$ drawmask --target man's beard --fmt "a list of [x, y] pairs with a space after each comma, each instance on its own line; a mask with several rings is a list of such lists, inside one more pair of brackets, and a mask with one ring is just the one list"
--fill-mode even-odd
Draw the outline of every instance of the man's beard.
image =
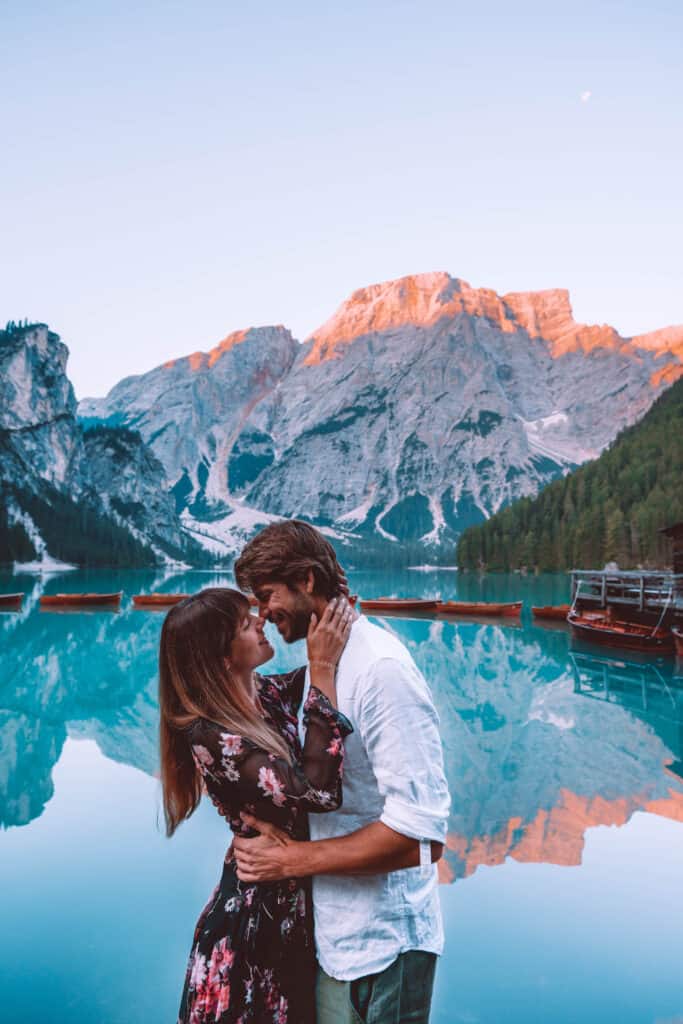
[[309, 629], [310, 619], [313, 609], [313, 604], [310, 598], [297, 592], [297, 594], [293, 608], [286, 613], [289, 630], [288, 636], [285, 638], [287, 643], [293, 643], [306, 637]]

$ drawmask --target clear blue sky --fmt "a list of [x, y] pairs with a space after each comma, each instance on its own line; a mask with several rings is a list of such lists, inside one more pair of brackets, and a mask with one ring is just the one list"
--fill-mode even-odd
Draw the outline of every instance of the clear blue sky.
[[121, 378], [192, 350], [209, 348], [229, 331], [253, 324], [284, 323], [301, 339], [328, 317], [353, 288], [409, 273], [441, 270], [499, 291], [568, 286], [577, 319], [611, 323], [627, 335], [683, 321], [683, 69], [683, 5], [679, 2], [506, 2], [356, 3], [130, 2], [0, 0], [0, 319], [46, 319], [71, 348], [70, 372], [79, 396], [102, 394]]

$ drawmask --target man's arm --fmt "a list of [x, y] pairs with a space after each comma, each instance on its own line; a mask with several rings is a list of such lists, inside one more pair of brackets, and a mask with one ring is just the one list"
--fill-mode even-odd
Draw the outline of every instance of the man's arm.
[[[313, 841], [295, 841], [280, 829], [246, 814], [242, 814], [243, 821], [261, 833], [259, 837], [251, 839], [236, 838], [233, 842], [240, 881], [253, 882], [322, 874], [364, 875], [382, 873], [418, 866], [420, 862], [420, 845], [418, 841], [394, 831], [378, 820], [346, 836]], [[443, 843], [430, 842], [430, 861], [435, 862], [442, 856]]]

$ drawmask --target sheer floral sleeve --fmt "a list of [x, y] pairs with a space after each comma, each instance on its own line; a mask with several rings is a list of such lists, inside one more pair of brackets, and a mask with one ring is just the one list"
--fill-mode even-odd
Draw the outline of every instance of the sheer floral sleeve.
[[295, 715], [297, 715], [302, 702], [305, 685], [306, 671], [305, 665], [285, 673], [261, 675], [257, 673], [256, 677], [260, 682], [260, 695], [264, 687], [269, 688], [273, 696]]
[[343, 740], [352, 730], [350, 723], [319, 690], [311, 686], [304, 710], [306, 736], [301, 762], [290, 764], [284, 759], [262, 748], [246, 737], [229, 733], [213, 722], [203, 719], [196, 721], [191, 738], [193, 757], [204, 779], [207, 791], [221, 813], [229, 819], [238, 818], [240, 810], [244, 809], [260, 818], [285, 827], [302, 812], [324, 812], [338, 809], [342, 801]]

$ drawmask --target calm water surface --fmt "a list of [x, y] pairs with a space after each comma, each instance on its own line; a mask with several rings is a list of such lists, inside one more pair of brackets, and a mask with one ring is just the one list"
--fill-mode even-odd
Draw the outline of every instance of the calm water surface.
[[[406, 644], [430, 683], [439, 712], [453, 804], [441, 891], [447, 938], [435, 992], [433, 1024], [679, 1024], [683, 1019], [683, 677], [673, 660], [654, 663], [573, 646], [565, 629], [533, 626], [529, 606], [567, 600], [566, 577], [459, 577], [452, 572], [352, 573], [352, 587], [366, 597], [385, 595], [500, 599], [520, 597], [527, 603], [521, 624], [383, 619]], [[21, 614], [0, 614], [0, 873], [2, 888], [0, 942], [0, 1020], [25, 1024], [174, 1024], [194, 923], [219, 874], [230, 834], [207, 802], [170, 842], [158, 827], [156, 652], [163, 614], [132, 610], [130, 594], [153, 589], [184, 591], [231, 580], [228, 576], [193, 573], [163, 579], [151, 573], [91, 573], [48, 577], [0, 577], [0, 591], [25, 590], [29, 597]], [[40, 592], [125, 589], [121, 612], [41, 613], [36, 604]], [[302, 644], [286, 648], [275, 633], [276, 657], [266, 670], [281, 670], [303, 663]]]

